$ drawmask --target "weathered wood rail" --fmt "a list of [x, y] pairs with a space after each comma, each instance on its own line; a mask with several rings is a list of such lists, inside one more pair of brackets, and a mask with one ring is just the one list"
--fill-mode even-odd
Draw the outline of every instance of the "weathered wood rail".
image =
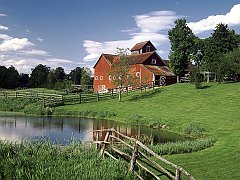
[[170, 179], [178, 180], [182, 179], [182, 175], [186, 178], [192, 180], [196, 180], [193, 176], [181, 167], [176, 165], [160, 156], [145, 145], [139, 141], [133, 138], [127, 136], [119, 132], [112, 128], [113, 129], [95, 130], [94, 133], [95, 141], [97, 148], [100, 149], [100, 154], [104, 156], [105, 155], [109, 156], [115, 160], [120, 156], [129, 161], [130, 163], [129, 171], [133, 172], [140, 178], [138, 179], [143, 179], [137, 171], [138, 169], [142, 169], [147, 172], [155, 178], [160, 180], [161, 176], [166, 176]]

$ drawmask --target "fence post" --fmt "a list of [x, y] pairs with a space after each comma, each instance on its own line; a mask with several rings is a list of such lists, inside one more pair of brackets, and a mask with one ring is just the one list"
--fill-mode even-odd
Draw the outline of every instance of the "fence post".
[[61, 99], [62, 97], [62, 105], [64, 105], [64, 96], [62, 95]]
[[152, 84], [153, 90], [154, 88], [154, 82], [153, 80]]
[[81, 91], [79, 94], [79, 103], [81, 103]]
[[97, 91], [97, 101], [99, 101], [99, 93]]
[[135, 166], [138, 153], [138, 147], [137, 142], [135, 142], [134, 147], [131, 158], [130, 167], [129, 171], [132, 172], [133, 171]]
[[18, 98], [18, 92], [16, 92], [16, 98]]
[[7, 98], [7, 92], [5, 92], [5, 98]]
[[112, 100], [114, 98], [113, 89], [111, 89]]
[[176, 171], [175, 180], [180, 180], [180, 172], [179, 168], [176, 168]]
[[100, 152], [100, 155], [104, 156], [104, 152], [106, 147], [106, 142], [108, 142], [108, 139], [110, 135], [110, 131], [107, 131], [103, 144], [102, 148]]
[[45, 99], [43, 97], [43, 107], [45, 107]]
[[[99, 140], [99, 131], [96, 131], [96, 142]], [[96, 145], [96, 149], [99, 149], [99, 144], [97, 142]]]

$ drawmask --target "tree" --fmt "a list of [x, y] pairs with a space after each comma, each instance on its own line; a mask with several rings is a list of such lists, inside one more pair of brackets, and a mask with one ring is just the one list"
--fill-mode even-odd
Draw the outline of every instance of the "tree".
[[90, 85], [91, 81], [91, 70], [88, 68], [82, 68], [81, 84], [82, 85]]
[[14, 88], [18, 87], [19, 83], [20, 76], [18, 72], [15, 68], [16, 67], [10, 66], [8, 69], [8, 85], [7, 87], [11, 89]]
[[28, 74], [20, 73], [19, 84], [20, 87], [28, 87], [29, 79], [29, 75]]
[[[194, 50], [195, 40], [196, 38], [192, 32], [192, 30], [187, 26], [186, 21], [185, 19], [179, 19], [175, 21], [175, 27], [171, 30], [168, 33], [169, 38], [171, 43], [171, 51], [169, 55], [170, 62], [170, 66], [174, 73], [178, 76], [180, 75], [182, 71], [188, 67], [188, 63], [190, 58], [190, 55], [193, 54]], [[178, 80], [179, 82], [179, 77]]]
[[31, 77], [30, 75], [29, 83], [30, 87], [46, 87], [47, 85], [47, 77], [50, 70], [50, 68], [45, 65], [40, 64], [38, 65], [33, 69], [32, 70]]
[[223, 57], [225, 53], [232, 51], [238, 47], [239, 43], [239, 36], [235, 34], [234, 30], [230, 30], [227, 25], [221, 23], [216, 26], [216, 28], [212, 34], [213, 35], [205, 40], [204, 53], [203, 59], [205, 64], [204, 65], [205, 69], [212, 72], [215, 72], [217, 79], [218, 82], [221, 82], [223, 78], [227, 71], [227, 66], [225, 65], [229, 62], [224, 61]]
[[0, 66], [0, 87], [3, 88], [7, 88], [8, 86], [8, 69], [4, 66]]
[[47, 84], [49, 88], [54, 88], [55, 84], [56, 84], [57, 80], [54, 68], [53, 70], [50, 70], [47, 77]]
[[130, 73], [129, 74], [131, 62], [134, 59], [129, 59], [131, 58], [127, 57], [127, 53], [128, 49], [117, 48], [117, 53], [119, 57], [119, 59], [113, 63], [108, 73], [110, 75], [112, 84], [119, 88], [118, 92], [119, 94], [119, 101], [121, 101], [121, 94], [122, 88], [123, 86], [127, 86], [131, 83], [132, 77]]
[[73, 83], [73, 84], [80, 85], [81, 83], [82, 73], [82, 69], [80, 67], [76, 67], [73, 71], [72, 69], [69, 75]]
[[223, 58], [226, 63], [227, 61], [227, 65], [224, 65], [227, 67], [227, 71], [226, 73], [229, 77], [233, 77], [231, 78], [238, 80], [236, 81], [240, 81], [240, 48], [239, 48], [235, 50], [226, 54], [225, 54], [224, 58]]
[[61, 67], [57, 67], [54, 72], [56, 79], [58, 82], [63, 82], [64, 78], [65, 78], [66, 74], [63, 68]]

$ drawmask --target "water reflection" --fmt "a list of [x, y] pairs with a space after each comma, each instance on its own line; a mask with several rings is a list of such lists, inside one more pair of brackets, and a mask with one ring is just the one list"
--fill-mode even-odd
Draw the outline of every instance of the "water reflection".
[[55, 143], [66, 144], [73, 139], [83, 141], [91, 141], [95, 139], [93, 134], [93, 130], [100, 129], [105, 129], [113, 127], [120, 132], [131, 137], [146, 139], [152, 143], [175, 141], [183, 140], [186, 138], [176, 134], [164, 131], [158, 130], [143, 126], [129, 125], [127, 124], [104, 120], [98, 120], [82, 118], [45, 117], [13, 117], [5, 116], [0, 118], [0, 140], [8, 140], [14, 142], [19, 141], [23, 139], [36, 139], [40, 137], [47, 137], [51, 141]]

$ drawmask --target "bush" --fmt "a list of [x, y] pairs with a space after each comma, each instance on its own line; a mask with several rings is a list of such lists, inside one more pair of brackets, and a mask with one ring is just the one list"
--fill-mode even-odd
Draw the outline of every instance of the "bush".
[[198, 136], [196, 137], [203, 135], [206, 131], [206, 129], [199, 124], [197, 123], [188, 123], [184, 128], [184, 132], [185, 134], [189, 134], [194, 136]]

